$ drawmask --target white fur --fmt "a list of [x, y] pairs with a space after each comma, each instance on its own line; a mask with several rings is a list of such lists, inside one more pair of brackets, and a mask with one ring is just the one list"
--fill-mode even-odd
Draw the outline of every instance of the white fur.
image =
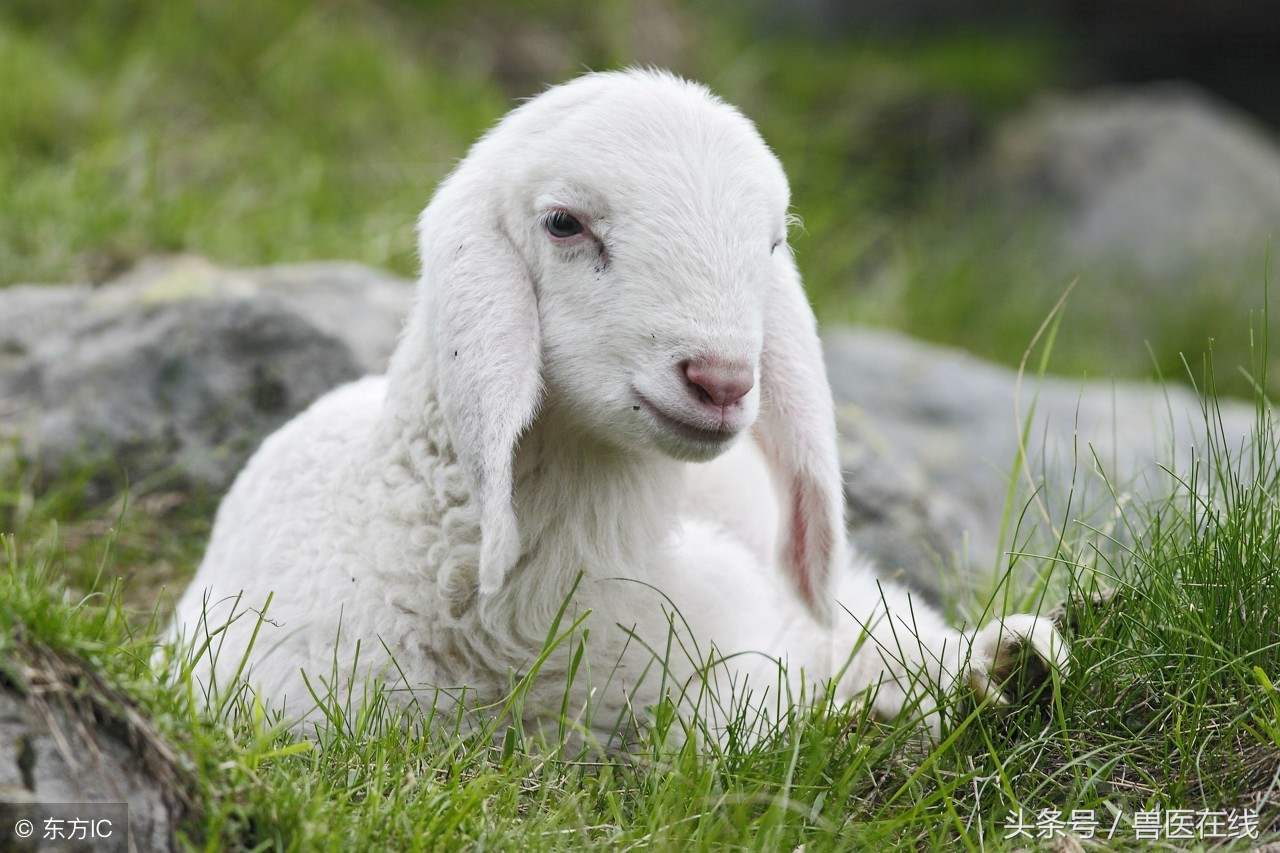
[[[268, 439], [243, 471], [219, 511], [205, 561], [177, 609], [176, 634], [211, 649], [196, 663], [198, 679], [226, 684], [241, 665], [269, 702], [301, 718], [316, 717], [303, 672], [321, 693], [373, 677], [427, 705], [463, 700], [468, 706], [496, 703], [534, 662], [567, 599], [561, 630], [583, 617], [587, 651], [568, 706], [606, 739], [620, 715], [655, 704], [665, 692], [689, 707], [701, 691], [713, 705], [746, 685], [765, 698], [836, 677], [844, 698], [881, 683], [875, 708], [887, 716], [926, 696], [921, 688], [984, 674], [1005, 646], [999, 622], [974, 637], [956, 631], [846, 554], [833, 408], [814, 321], [785, 241], [789, 190], [780, 165], [747, 119], [701, 87], [655, 71], [584, 75], [517, 108], [479, 142], [438, 191], [420, 219], [423, 272], [415, 306], [386, 376], [339, 387]], [[522, 710], [527, 723], [555, 724], [573, 654], [570, 641], [545, 660]], [[686, 378], [689, 363], [732, 365], [755, 382], [740, 400], [715, 409]], [[1048, 622], [1022, 616], [1005, 624], [1053, 663], [1062, 663], [1062, 645]], [[592, 233], [584, 238], [552, 238], [545, 220], [553, 210], [569, 210]], [[670, 420], [736, 437], [736, 442], [694, 434]], [[717, 667], [699, 668], [713, 650], [726, 656]], [[218, 632], [234, 610], [249, 611]]]

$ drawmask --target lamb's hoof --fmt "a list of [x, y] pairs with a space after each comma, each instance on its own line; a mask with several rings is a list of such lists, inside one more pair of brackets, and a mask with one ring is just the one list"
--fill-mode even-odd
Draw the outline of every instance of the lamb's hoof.
[[1064, 634], [1069, 636], [1081, 633], [1082, 623], [1086, 615], [1091, 615], [1097, 625], [1090, 630], [1095, 634], [1099, 627], [1114, 614], [1122, 600], [1120, 590], [1103, 588], [1095, 591], [1091, 594], [1073, 596], [1059, 603], [1045, 615]]
[[990, 623], [974, 636], [970, 661], [970, 682], [978, 697], [1002, 705], [1026, 704], [1039, 696], [1052, 696], [1042, 690], [1054, 673], [1065, 674], [1068, 664], [1067, 646], [1052, 621], [1047, 618], [1018, 614]]

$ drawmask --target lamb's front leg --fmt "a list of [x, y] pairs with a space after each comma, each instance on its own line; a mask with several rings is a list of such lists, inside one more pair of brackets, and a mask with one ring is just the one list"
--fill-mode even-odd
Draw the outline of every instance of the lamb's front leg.
[[1026, 696], [1048, 679], [1052, 670], [1066, 671], [1067, 647], [1050, 620], [1020, 613], [995, 620], [976, 632], [962, 632], [950, 627], [934, 608], [898, 585], [878, 580], [870, 565], [855, 565], [842, 575], [837, 593], [833, 652], [838, 674], [837, 697], [844, 700], [871, 692], [874, 712], [881, 718], [920, 717], [936, 732], [941, 721], [938, 704], [964, 685], [972, 687], [979, 698], [1006, 705]]

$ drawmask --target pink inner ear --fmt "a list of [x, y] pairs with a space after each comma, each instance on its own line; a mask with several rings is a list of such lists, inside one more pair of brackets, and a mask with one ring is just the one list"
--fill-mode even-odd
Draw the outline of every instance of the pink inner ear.
[[791, 569], [804, 600], [812, 606], [814, 597], [812, 581], [809, 575], [807, 559], [807, 537], [808, 527], [806, 514], [802, 506], [803, 496], [803, 487], [798, 481], [793, 488], [792, 499], [791, 540]]
[[811, 509], [816, 505], [820, 513], [823, 502], [816, 484], [802, 477], [796, 480], [792, 490], [791, 535], [789, 561], [794, 580], [805, 602], [815, 614], [825, 614], [828, 605], [827, 578], [832, 551], [829, 532], [821, 517], [811, 518]]

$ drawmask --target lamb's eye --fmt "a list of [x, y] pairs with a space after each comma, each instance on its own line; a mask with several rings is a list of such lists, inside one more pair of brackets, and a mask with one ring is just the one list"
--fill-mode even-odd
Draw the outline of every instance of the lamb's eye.
[[565, 239], [583, 233], [584, 227], [575, 217], [563, 210], [554, 210], [545, 220], [545, 227], [549, 234], [556, 238]]

